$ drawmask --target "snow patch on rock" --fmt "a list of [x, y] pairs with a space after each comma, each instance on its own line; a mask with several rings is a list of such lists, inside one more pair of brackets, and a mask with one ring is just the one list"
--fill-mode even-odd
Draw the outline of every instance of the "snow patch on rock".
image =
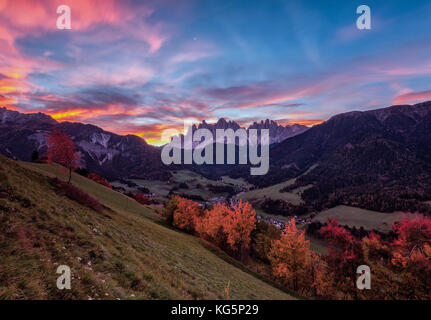
[[109, 134], [101, 133], [93, 133], [91, 137], [91, 142], [95, 144], [99, 144], [105, 148], [108, 148], [108, 143], [111, 137]]

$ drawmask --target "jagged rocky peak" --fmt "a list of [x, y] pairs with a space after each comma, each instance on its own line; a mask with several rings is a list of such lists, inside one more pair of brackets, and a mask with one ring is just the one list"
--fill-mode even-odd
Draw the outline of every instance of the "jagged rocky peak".
[[265, 129], [269, 130], [270, 139], [270, 143], [278, 143], [286, 139], [294, 136], [304, 132], [309, 128], [302, 125], [296, 124], [283, 126], [278, 124], [277, 122], [269, 119], [259, 121], [253, 123], [248, 129], [259, 129], [257, 130]]
[[58, 123], [50, 116], [39, 112], [37, 113], [21, 113], [16, 111], [10, 110], [4, 107], [0, 108], [0, 123], [4, 124], [8, 123], [19, 124], [23, 124], [31, 122], [55, 124]]
[[220, 118], [217, 122], [213, 123], [208, 123], [204, 120], [197, 126], [193, 125], [192, 128], [193, 133], [197, 129], [204, 128], [210, 130], [214, 134], [217, 129], [231, 129], [236, 130], [240, 128], [243, 128], [247, 130], [252, 129], [269, 129], [270, 143], [278, 143], [286, 139], [294, 136], [306, 131], [308, 127], [302, 125], [296, 124], [283, 126], [278, 124], [276, 121], [268, 119], [262, 120], [260, 122], [256, 122], [256, 121], [247, 128], [241, 126], [236, 122], [232, 120], [227, 120], [224, 118]]
[[272, 120], [268, 119], [264, 120], [259, 121], [261, 122], [253, 122], [253, 124], [248, 128], [251, 129], [268, 129], [272, 127], [272, 128], [279, 127], [279, 126], [282, 127], [281, 125], [278, 125], [278, 123]]
[[239, 124], [234, 121], [228, 120], [230, 121], [226, 121], [224, 118], [220, 118], [216, 123], [207, 123], [206, 120], [204, 120], [199, 124], [197, 128], [199, 129], [201, 128], [205, 128], [210, 130], [213, 131], [216, 129], [231, 129], [236, 130], [241, 127], [239, 125]]

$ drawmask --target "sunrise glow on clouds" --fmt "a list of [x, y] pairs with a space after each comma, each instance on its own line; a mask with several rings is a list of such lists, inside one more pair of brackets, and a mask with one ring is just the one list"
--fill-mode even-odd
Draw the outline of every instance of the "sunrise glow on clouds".
[[[431, 23], [429, 18], [431, 6], [427, 1], [394, 1], [375, 1], [368, 3], [372, 11], [372, 31], [355, 29], [357, 3], [353, 1], [252, 1], [186, 0], [180, 1], [48, 0], [44, 1], [2, 0], [0, 4], [0, 106], [24, 112], [45, 112], [58, 121], [80, 121], [93, 124], [120, 134], [136, 134], [157, 145], [163, 129], [182, 129], [184, 119], [215, 121], [222, 117], [235, 120], [245, 125], [257, 120], [269, 118], [284, 124], [299, 123], [307, 125], [316, 124], [339, 112], [377, 108], [395, 104], [414, 103], [431, 99]], [[58, 30], [56, 7], [63, 4], [71, 7], [72, 30]]]

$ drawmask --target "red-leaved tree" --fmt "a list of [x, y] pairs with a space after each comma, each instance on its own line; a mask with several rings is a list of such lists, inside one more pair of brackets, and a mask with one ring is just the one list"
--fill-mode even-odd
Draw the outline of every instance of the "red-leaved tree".
[[47, 143], [48, 149], [47, 154], [49, 163], [55, 162], [65, 167], [68, 172], [68, 183], [70, 183], [72, 175], [72, 171], [77, 167], [79, 160], [79, 154], [76, 150], [75, 144], [70, 136], [54, 128], [47, 137]]
[[398, 237], [393, 244], [393, 252], [392, 261], [396, 273], [401, 274], [402, 278], [401, 285], [402, 291], [408, 293], [408, 299], [430, 299], [431, 295], [431, 219], [421, 217], [414, 219], [406, 219], [394, 225], [393, 229], [397, 233]]
[[337, 219], [328, 218], [327, 225], [321, 228], [320, 233], [328, 243], [330, 246], [328, 250], [329, 254], [325, 258], [327, 264], [329, 269], [333, 274], [334, 281], [339, 285], [341, 291], [345, 293], [345, 295], [339, 298], [344, 299], [353, 299], [357, 293], [356, 286], [356, 268], [363, 263], [361, 245], [360, 241], [354, 237], [351, 233], [344, 228], [338, 225]]

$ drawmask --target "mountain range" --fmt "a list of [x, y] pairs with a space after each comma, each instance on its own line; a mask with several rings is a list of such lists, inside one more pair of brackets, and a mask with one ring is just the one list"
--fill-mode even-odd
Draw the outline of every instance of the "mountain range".
[[153, 179], [166, 180], [171, 176], [160, 160], [160, 148], [147, 144], [144, 139], [134, 135], [127, 135], [123, 136], [108, 132], [96, 126], [74, 122], [58, 122], [47, 115], [41, 113], [27, 114], [0, 108], [0, 153], [12, 158], [29, 161], [34, 150], [42, 154], [46, 152], [46, 136], [53, 127], [72, 136], [78, 148], [80, 155], [80, 166], [86, 168], [90, 171], [101, 174], [111, 179], [118, 178], [137, 177], [145, 179]]
[[341, 204], [347, 204], [379, 211], [390, 211], [403, 210], [427, 212], [431, 208], [422, 203], [431, 199], [431, 101], [415, 105], [402, 105], [362, 112], [355, 111], [336, 115], [320, 125], [314, 126], [302, 134], [285, 140], [272, 148], [270, 154], [270, 170], [267, 175], [260, 177], [242, 175], [258, 186], [269, 186], [293, 177], [298, 177], [295, 184], [286, 189], [292, 190], [299, 187], [308, 187], [301, 196], [305, 201], [314, 206], [316, 210]]
[[[32, 151], [37, 151], [41, 154], [46, 153], [46, 136], [54, 127], [73, 137], [81, 156], [80, 166], [101, 174], [111, 179], [118, 178], [128, 178], [132, 177], [145, 179], [166, 180], [170, 177], [169, 169], [160, 160], [160, 147], [150, 145], [143, 139], [134, 135], [121, 136], [92, 125], [75, 122], [58, 122], [48, 115], [41, 113], [26, 114], [0, 107], [0, 153], [12, 158], [27, 161], [31, 160]], [[255, 122], [249, 127], [255, 129], [269, 129], [271, 143], [277, 143], [285, 139], [306, 131], [308, 127], [296, 124], [286, 126], [278, 125], [275, 121], [267, 120], [259, 123]], [[222, 118], [213, 124], [209, 124], [204, 121], [198, 125], [194, 125], [192, 130], [203, 128], [208, 129], [214, 133], [216, 129], [230, 129], [236, 130], [241, 127], [235, 121], [227, 121]]]
[[[275, 121], [267, 119], [259, 122], [253, 122], [248, 128], [240, 126], [237, 122], [230, 120], [228, 121], [221, 117], [216, 123], [208, 123], [204, 120], [200, 123], [198, 125], [194, 124], [191, 127], [192, 133], [199, 129], [208, 129], [212, 133], [213, 137], [216, 137], [216, 129], [222, 129], [224, 130], [231, 129], [235, 131], [241, 128], [246, 130], [248, 134], [250, 129], [254, 129], [258, 130], [258, 137], [260, 137], [260, 130], [265, 129], [269, 129], [269, 144], [276, 144], [286, 139], [302, 133], [309, 129], [308, 127], [298, 124], [286, 125], [287, 126], [280, 125]], [[213, 141], [219, 143], [234, 144], [238, 145], [240, 141], [231, 141], [227, 138], [226, 141]], [[193, 143], [193, 148], [197, 146], [201, 142], [195, 141]], [[257, 143], [261, 143], [259, 138]], [[183, 135], [179, 136], [183, 139]], [[184, 146], [182, 140], [182, 146]]]
[[[321, 124], [308, 128], [296, 125], [283, 127], [270, 120], [252, 124], [249, 128], [269, 129], [272, 142], [270, 150], [270, 170], [265, 176], [250, 176], [249, 165], [192, 165], [187, 168], [211, 178], [219, 178], [224, 175], [244, 178], [259, 188], [272, 185], [297, 176], [296, 183], [282, 191], [287, 192], [295, 188], [303, 187], [302, 200], [316, 210], [341, 204], [351, 205], [379, 211], [388, 211], [402, 210], [427, 212], [431, 208], [423, 203], [431, 199], [431, 101], [414, 105], [402, 105], [367, 111], [356, 111], [336, 115]], [[111, 178], [134, 178], [166, 180], [171, 176], [170, 170], [179, 168], [178, 166], [168, 167], [160, 161], [160, 148], [148, 144], [142, 139], [134, 135], [121, 136], [88, 124], [65, 122], [58, 122], [45, 114], [23, 114], [0, 107], [0, 153], [23, 160], [30, 160], [33, 150], [45, 151], [46, 135], [51, 129], [57, 128], [72, 136], [79, 150], [83, 167]], [[237, 122], [220, 119], [215, 125], [203, 122], [194, 128], [206, 128], [211, 131], [230, 128], [235, 130], [241, 127]]]

